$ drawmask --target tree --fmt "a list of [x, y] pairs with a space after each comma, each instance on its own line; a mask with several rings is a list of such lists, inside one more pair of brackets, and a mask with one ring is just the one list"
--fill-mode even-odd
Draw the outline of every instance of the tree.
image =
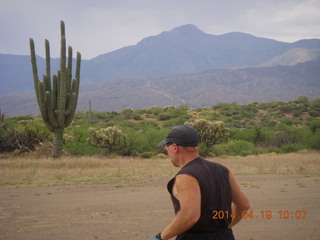
[[197, 119], [190, 122], [187, 122], [184, 124], [194, 127], [198, 132], [200, 136], [201, 142], [205, 147], [206, 149], [203, 153], [207, 154], [209, 150], [213, 145], [217, 144], [222, 143], [229, 139], [230, 133], [228, 128], [225, 128], [224, 123], [221, 121], [212, 122], [204, 119]]
[[126, 136], [123, 132], [120, 127], [116, 126], [109, 126], [109, 127], [98, 130], [94, 128], [90, 128], [88, 129], [90, 136], [90, 138], [86, 140], [89, 144], [95, 147], [100, 148], [104, 148], [108, 150], [108, 155], [110, 156], [113, 151], [119, 150], [126, 145]]
[[54, 133], [54, 138], [53, 157], [56, 158], [60, 157], [63, 149], [63, 133], [65, 128], [69, 126], [73, 119], [78, 101], [80, 78], [80, 70], [81, 56], [79, 52], [77, 54], [77, 58], [75, 78], [72, 81], [72, 49], [69, 45], [68, 52], [68, 64], [66, 67], [66, 47], [65, 26], [62, 20], [60, 24], [61, 30], [61, 43], [60, 68], [57, 74], [52, 76], [52, 84], [51, 84], [50, 61], [50, 52], [49, 41], [45, 39], [46, 59], [46, 75], [43, 76], [43, 81], [39, 81], [36, 59], [34, 41], [30, 37], [30, 46], [32, 69], [36, 96], [42, 118], [47, 128]]

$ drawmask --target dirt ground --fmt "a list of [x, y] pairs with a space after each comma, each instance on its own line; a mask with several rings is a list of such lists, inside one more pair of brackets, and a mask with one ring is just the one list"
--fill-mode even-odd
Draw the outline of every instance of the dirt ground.
[[[173, 216], [173, 212], [170, 198], [166, 190], [166, 182], [170, 179], [154, 179], [147, 182], [120, 184], [91, 184], [43, 187], [18, 187], [10, 188], [0, 187], [0, 240], [27, 240], [64, 239], [73, 240], [107, 239], [127, 239], [136, 240], [149, 239], [162, 230], [170, 221]], [[292, 175], [277, 175], [263, 174], [261, 175], [241, 175], [237, 177], [250, 200], [254, 217], [242, 221], [233, 229], [237, 240], [271, 239], [276, 240], [320, 239], [320, 187], [320, 176]], [[266, 218], [267, 211], [271, 211], [273, 216], [269, 219]], [[303, 217], [303, 210], [307, 213], [304, 219], [298, 219], [295, 217]], [[290, 216], [283, 214], [288, 209]]]

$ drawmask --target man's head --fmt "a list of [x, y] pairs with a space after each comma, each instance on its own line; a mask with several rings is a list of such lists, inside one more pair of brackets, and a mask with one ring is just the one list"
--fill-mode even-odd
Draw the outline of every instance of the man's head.
[[179, 146], [188, 147], [197, 147], [200, 142], [200, 137], [198, 133], [193, 127], [186, 125], [180, 125], [173, 127], [165, 139], [158, 144], [158, 146], [162, 146], [170, 144], [175, 144]]

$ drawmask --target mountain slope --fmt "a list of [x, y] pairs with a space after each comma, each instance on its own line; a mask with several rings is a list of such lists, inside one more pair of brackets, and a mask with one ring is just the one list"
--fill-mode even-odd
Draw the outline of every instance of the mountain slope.
[[[102, 83], [96, 83], [88, 85], [82, 85], [80, 91], [78, 110], [83, 110], [87, 109], [89, 100], [91, 100], [93, 109], [97, 111], [119, 111], [125, 108], [145, 108], [153, 106], [160, 106], [186, 104], [191, 107], [195, 107], [212, 106], [219, 102], [230, 103], [235, 102], [239, 103], [285, 101], [296, 100], [299, 96], [303, 95], [311, 99], [319, 98], [320, 94], [320, 58], [315, 60], [293, 66], [283, 66], [252, 68], [248, 68], [229, 70], [210, 70], [197, 74], [179, 75], [159, 78], [139, 79], [131, 79], [115, 80]], [[9, 115], [32, 114], [38, 114], [38, 108], [33, 91], [28, 93], [0, 96], [0, 107], [4, 113]]]
[[297, 48], [293, 48], [288, 51], [284, 54], [276, 57], [260, 65], [261, 67], [272, 66], [278, 66], [276, 65], [287, 66], [294, 65], [300, 63], [313, 60], [314, 59], [318, 57], [320, 57], [320, 49], [309, 49]]
[[260, 65], [278, 56], [283, 54], [289, 50], [297, 47], [309, 49], [311, 47], [320, 49], [320, 39], [299, 41], [295, 43], [286, 43], [264, 38], [259, 38], [248, 34], [235, 32], [221, 35], [216, 35], [206, 34], [195, 26], [190, 24], [177, 27], [170, 31], [166, 31], [156, 36], [145, 38], [136, 45], [123, 48], [113, 52], [101, 55], [91, 60], [88, 65], [90, 76], [84, 71], [84, 77], [98, 82], [108, 80], [126, 78], [138, 78], [157, 77], [201, 72], [213, 68], [230, 68], [254, 66]]
[[[293, 43], [287, 43], [263, 38], [259, 38], [248, 34], [236, 32], [219, 35], [214, 35], [205, 33], [192, 24], [177, 27], [170, 31], [164, 31], [158, 35], [145, 38], [135, 45], [122, 48], [112, 52], [104, 54], [90, 60], [83, 60], [81, 70], [81, 85], [85, 84], [99, 82], [131, 78], [150, 78], [174, 75], [196, 73], [211, 69], [217, 69], [221, 68], [226, 69], [258, 66], [264, 63], [269, 62], [265, 66], [280, 64], [295, 64], [301, 61], [310, 60], [316, 57], [309, 55], [308, 59], [302, 59], [292, 56], [289, 62], [280, 59], [287, 59], [290, 49], [298, 48], [307, 51], [314, 49], [319, 51], [320, 47], [320, 39], [304, 40]], [[20, 56], [0, 54], [0, 94], [7, 94], [16, 92], [33, 91], [33, 84], [30, 60], [28, 56]], [[45, 67], [43, 58], [38, 57], [38, 62], [39, 76], [44, 71]], [[52, 67], [51, 72], [54, 73], [59, 65], [59, 59], [52, 59]]]

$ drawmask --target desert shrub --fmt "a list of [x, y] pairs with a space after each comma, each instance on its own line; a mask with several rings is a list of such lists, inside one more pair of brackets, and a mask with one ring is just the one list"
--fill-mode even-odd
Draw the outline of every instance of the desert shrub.
[[157, 118], [159, 121], [163, 121], [168, 120], [172, 118], [168, 113], [163, 113], [159, 114]]
[[280, 123], [290, 126], [296, 125], [299, 124], [299, 121], [295, 119], [289, 118], [281, 118], [280, 121]]
[[310, 139], [309, 146], [312, 149], [316, 150], [320, 150], [320, 131], [317, 131], [317, 133], [312, 135]]
[[146, 114], [147, 112], [147, 110], [146, 109], [138, 108], [140, 109], [135, 109], [134, 112], [141, 115], [142, 114]]
[[285, 104], [287, 105], [283, 105], [279, 107], [279, 110], [283, 113], [290, 113], [294, 110], [294, 106], [293, 106], [289, 104]]
[[254, 118], [255, 114], [255, 113], [248, 111], [241, 111], [239, 114], [239, 116], [241, 119], [246, 118]]
[[152, 152], [144, 152], [139, 155], [143, 158], [150, 158], [154, 156], [154, 153]]
[[304, 129], [300, 129], [293, 127], [283, 125], [276, 129], [275, 129], [273, 133], [268, 135], [268, 136], [264, 142], [268, 145], [271, 145], [279, 148], [282, 146], [292, 144], [298, 144], [303, 138], [303, 133]]
[[186, 115], [183, 115], [176, 118], [173, 118], [164, 122], [163, 127], [166, 128], [170, 128], [174, 126], [183, 124], [187, 121], [188, 121], [190, 117]]
[[30, 130], [37, 134], [40, 138], [48, 140], [51, 135], [51, 132], [46, 128], [44, 123], [43, 123], [42, 119], [36, 118], [33, 119], [23, 120], [18, 121], [16, 127], [16, 128], [18, 131], [19, 132], [25, 132], [26, 130]]
[[294, 110], [293, 113], [293, 117], [299, 117], [302, 113], [302, 111], [300, 110]]
[[320, 130], [317, 130], [317, 131], [313, 133], [309, 128], [307, 132], [307, 129], [304, 133], [302, 141], [305, 143], [305, 148], [316, 150], [320, 150]]
[[135, 112], [132, 116], [133, 119], [136, 120], [142, 120], [143, 119], [141, 115], [136, 113]]
[[220, 120], [218, 119], [222, 116], [221, 115], [215, 112], [205, 112], [200, 114], [202, 115], [201, 116], [206, 119], [209, 120]]
[[225, 103], [219, 103], [215, 104], [212, 108], [218, 110], [223, 110], [221, 109], [225, 110], [228, 110], [229, 109], [229, 105], [231, 104]]
[[88, 139], [87, 140], [88, 144], [89, 144], [99, 149], [106, 149], [109, 156], [116, 151], [120, 150], [122, 147], [126, 145], [126, 135], [119, 126], [111, 126], [113, 127], [109, 127], [98, 130], [92, 127], [91, 126], [88, 130], [90, 135]]
[[66, 141], [64, 148], [68, 153], [75, 155], [83, 155], [90, 156], [95, 154], [96, 152], [96, 148], [88, 144], [87, 145], [87, 140], [90, 136], [86, 126], [79, 126], [81, 125], [71, 128], [67, 128], [64, 132], [73, 138], [73, 141]]
[[217, 155], [239, 155], [244, 156], [252, 154], [254, 149], [254, 145], [251, 143], [247, 141], [241, 140], [231, 140], [227, 143], [214, 145], [212, 149], [213, 149], [213, 152]]
[[284, 145], [280, 147], [280, 153], [284, 153], [297, 152], [305, 148], [304, 147], [304, 146], [300, 144], [286, 144], [288, 145]]
[[125, 132], [127, 136], [126, 141], [127, 139], [127, 144], [125, 148], [120, 152], [124, 155], [136, 156], [146, 152], [153, 152], [154, 156], [155, 155], [154, 151], [158, 151], [156, 147], [159, 142], [164, 139], [167, 134], [168, 134], [168, 130], [166, 129], [162, 129], [151, 127], [147, 127], [141, 130], [137, 131], [136, 131], [132, 129], [126, 129]]
[[19, 150], [21, 152], [30, 152], [35, 150], [38, 145], [43, 141], [34, 131], [27, 129], [23, 132], [11, 131], [6, 135], [1, 136], [0, 139], [0, 153], [2, 153], [11, 152], [15, 150]]
[[146, 109], [146, 113], [155, 115], [159, 115], [161, 113], [165, 111], [163, 108], [153, 106], [153, 107], [148, 108], [150, 109]]
[[231, 132], [231, 139], [236, 140], [242, 140], [250, 142], [253, 142], [254, 140], [254, 135], [255, 133], [253, 128], [249, 129], [233, 129], [229, 132]]
[[200, 153], [204, 156], [206, 156], [210, 151], [213, 145], [220, 143], [225, 142], [229, 139], [230, 135], [230, 133], [229, 129], [225, 127], [224, 123], [221, 121], [212, 122], [204, 119], [194, 119], [194, 120], [186, 122], [185, 124], [191, 126], [195, 128], [199, 134], [201, 140], [200, 147]]
[[109, 121], [115, 116], [119, 114], [112, 114], [108, 112], [93, 112], [93, 115], [97, 120], [102, 121]]
[[142, 120], [136, 123], [136, 124], [141, 131], [141, 129], [152, 128], [158, 128], [158, 122], [155, 120]]
[[309, 114], [310, 116], [315, 117], [319, 117], [320, 115], [320, 107], [319, 109], [315, 109], [310, 111]]
[[307, 126], [309, 127], [313, 134], [314, 132], [314, 135], [319, 128], [320, 130], [320, 120], [312, 120], [308, 122], [307, 121]]
[[181, 104], [176, 108], [183, 111], [187, 111], [189, 108], [190, 107], [186, 104]]
[[16, 117], [17, 122], [18, 121], [25, 120], [32, 120], [33, 118], [33, 116], [31, 115], [20, 115]]

